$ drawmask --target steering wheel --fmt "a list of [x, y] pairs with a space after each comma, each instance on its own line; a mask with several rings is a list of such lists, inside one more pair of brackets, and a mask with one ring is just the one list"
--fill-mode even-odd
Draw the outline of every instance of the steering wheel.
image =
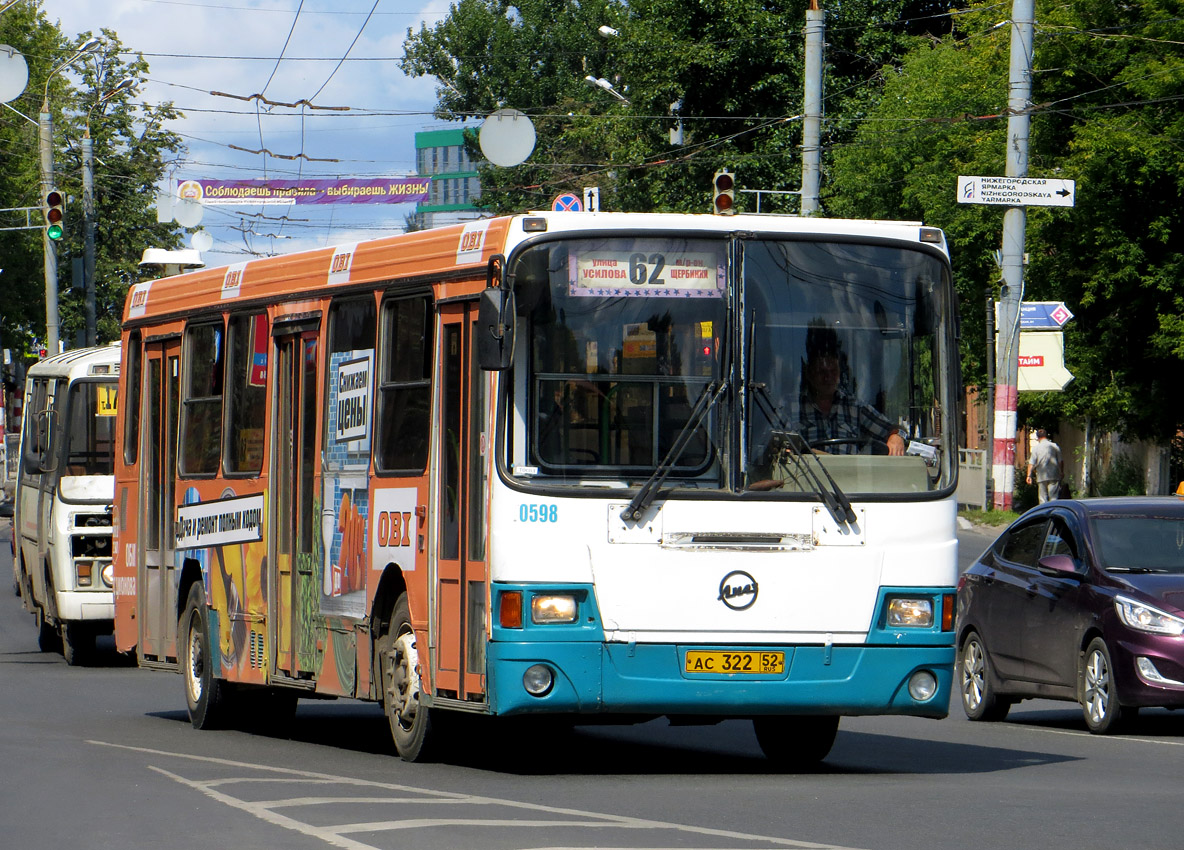
[[882, 448], [884, 454], [888, 453], [888, 446], [887, 442], [871, 437], [862, 437], [860, 438], [834, 438], [810, 441], [808, 446], [812, 449], [820, 449], [825, 452], [831, 447], [845, 445], [869, 446], [875, 449]]

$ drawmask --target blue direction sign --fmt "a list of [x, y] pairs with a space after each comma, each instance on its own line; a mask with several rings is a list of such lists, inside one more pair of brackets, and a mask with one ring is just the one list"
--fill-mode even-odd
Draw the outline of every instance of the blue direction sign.
[[572, 193], [562, 193], [554, 198], [552, 205], [552, 211], [570, 211], [579, 212], [583, 210], [583, 203], [581, 198]]
[[1020, 324], [1021, 330], [1060, 330], [1073, 316], [1063, 302], [1025, 302], [1021, 303]]

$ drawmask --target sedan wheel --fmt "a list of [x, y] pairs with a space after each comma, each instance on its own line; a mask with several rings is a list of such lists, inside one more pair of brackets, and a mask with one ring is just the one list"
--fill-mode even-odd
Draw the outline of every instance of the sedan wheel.
[[981, 637], [975, 632], [971, 632], [964, 643], [959, 660], [959, 675], [963, 708], [968, 718], [977, 721], [1001, 721], [1008, 715], [1011, 704], [1010, 700], [998, 696], [991, 684], [991, 673], [988, 659]]
[[1084, 718], [1090, 733], [1107, 734], [1114, 731], [1122, 719], [1124, 712], [1119, 700], [1114, 681], [1111, 657], [1105, 642], [1100, 638], [1095, 638], [1087, 648], [1081, 669], [1079, 690]]

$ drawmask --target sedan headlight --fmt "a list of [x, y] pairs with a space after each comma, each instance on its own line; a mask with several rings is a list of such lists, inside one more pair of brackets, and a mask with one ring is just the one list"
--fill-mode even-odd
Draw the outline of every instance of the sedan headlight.
[[934, 622], [933, 603], [932, 599], [926, 598], [894, 598], [889, 601], [887, 613], [887, 623], [889, 627], [909, 627], [928, 628], [932, 627]]
[[1184, 619], [1127, 597], [1117, 596], [1114, 603], [1120, 619], [1128, 626], [1136, 630], [1156, 634], [1178, 636], [1184, 633]]

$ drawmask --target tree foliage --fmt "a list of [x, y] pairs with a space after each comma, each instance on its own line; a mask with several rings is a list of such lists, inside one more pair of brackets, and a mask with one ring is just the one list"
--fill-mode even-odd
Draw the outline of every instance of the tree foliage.
[[[408, 34], [402, 68], [411, 75], [433, 75], [439, 82], [437, 116], [447, 119], [479, 118], [505, 106], [530, 114], [538, 133], [538, 144], [528, 163], [509, 169], [489, 168], [481, 174], [484, 205], [495, 212], [537, 208], [558, 193], [599, 185], [602, 209], [702, 211], [709, 209], [711, 174], [724, 165], [738, 173], [740, 188], [795, 190], [800, 180], [804, 0], [588, 0], [576, 4], [565, 0], [459, 0], [444, 21]], [[869, 96], [866, 78], [897, 59], [911, 39], [905, 19], [917, 30], [940, 31], [945, 19], [932, 13], [949, 5], [931, 0], [853, 0], [835, 5], [829, 19], [827, 84], [837, 111], [866, 109]], [[586, 76], [608, 79], [629, 101], [622, 103], [584, 81]], [[669, 132], [681, 118], [685, 144], [673, 145]], [[597, 31], [602, 24], [616, 29], [618, 36], [602, 37]]]
[[[1076, 316], [1066, 328], [1066, 364], [1076, 378], [1063, 393], [1021, 394], [1021, 415], [1086, 420], [1131, 436], [1166, 440], [1184, 420], [1184, 402], [1176, 387], [1184, 360], [1184, 300], [1178, 283], [1184, 270], [1184, 235], [1180, 197], [1184, 175], [1184, 115], [1179, 94], [1184, 88], [1184, 16], [1175, 0], [1074, 0], [1059, 4], [1037, 3], [1029, 176], [1074, 178], [1077, 199], [1074, 209], [1030, 207], [1027, 215], [1024, 301], [1065, 300]], [[1008, 28], [996, 28], [998, 4], [981, 2], [959, 17], [955, 33], [912, 50], [898, 69], [885, 75], [882, 95], [849, 144], [835, 150], [828, 185], [828, 210], [851, 215], [920, 218], [945, 228], [953, 246], [958, 287], [964, 303], [963, 338], [969, 380], [983, 376], [983, 296], [997, 294], [998, 272], [992, 257], [1000, 242], [1002, 208], [956, 205], [954, 188], [958, 174], [1003, 175], [1006, 147]]]
[[[54, 184], [66, 197], [66, 235], [57, 245], [59, 288], [60, 337], [70, 345], [84, 329], [84, 291], [71, 289], [73, 260], [84, 256], [81, 141], [89, 124], [94, 154], [97, 337], [101, 342], [117, 338], [127, 286], [139, 278], [138, 263], [145, 247], [178, 247], [181, 239], [175, 225], [157, 223], [154, 209], [155, 187], [181, 148], [180, 137], [165, 128], [165, 123], [179, 115], [170, 103], [154, 106], [136, 104], [135, 89], [119, 92], [99, 103], [122, 79], [130, 76], [142, 84], [149, 69], [141, 55], [125, 61], [127, 53], [114, 31], [102, 30], [100, 49], [51, 74], [93, 35], [88, 32], [69, 39], [47, 19], [40, 5], [32, 2], [13, 5], [0, 17], [0, 40], [22, 52], [30, 69], [27, 89], [11, 106], [0, 115], [0, 148], [4, 153], [4, 168], [0, 170], [0, 208], [40, 206], [41, 198], [38, 128], [33, 122], [46, 100], [53, 122]], [[34, 340], [45, 340], [45, 299], [41, 215], [39, 208], [32, 217], [35, 229], [0, 232], [4, 272], [0, 279], [0, 316], [5, 346], [26, 351]]]

